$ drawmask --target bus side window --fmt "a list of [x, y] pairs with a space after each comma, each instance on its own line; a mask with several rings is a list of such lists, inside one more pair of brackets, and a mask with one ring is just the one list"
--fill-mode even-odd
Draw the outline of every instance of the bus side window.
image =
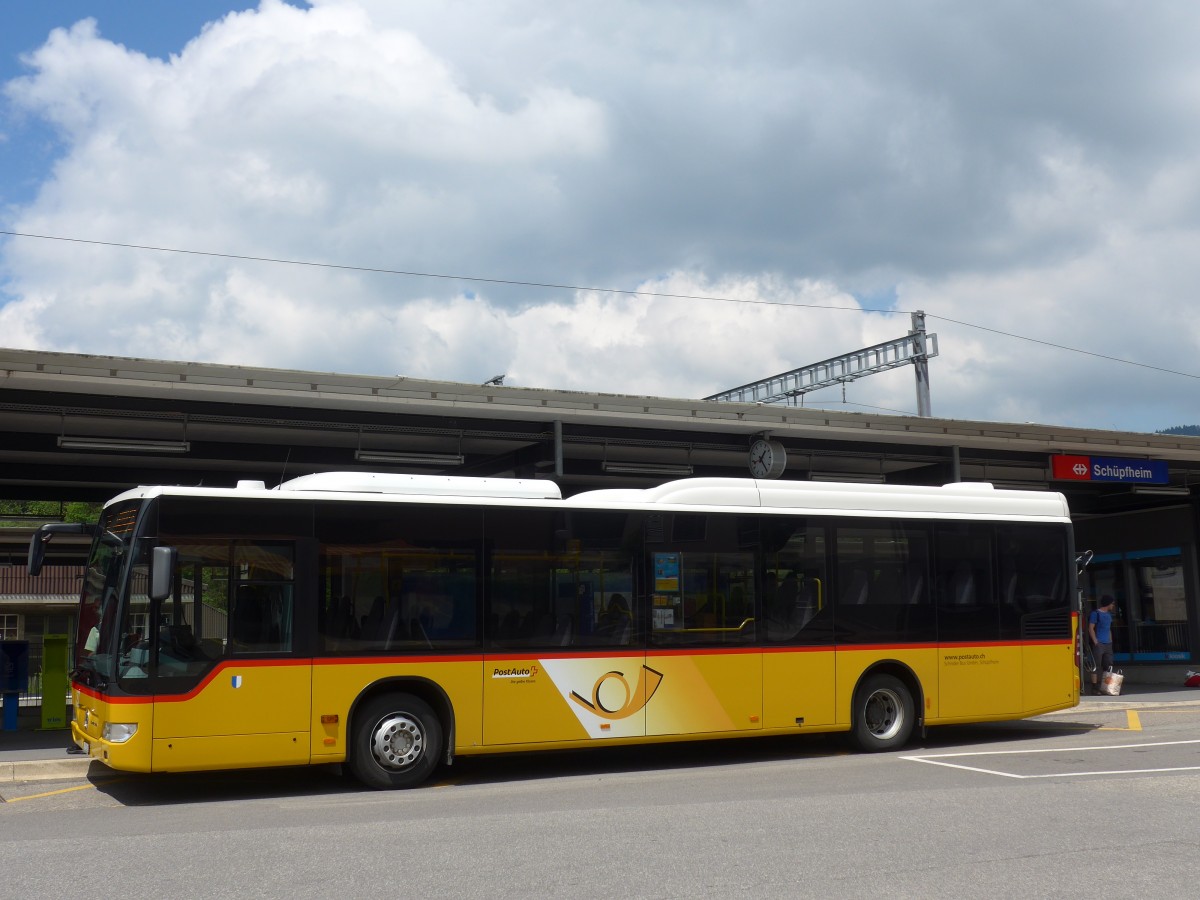
[[230, 651], [234, 653], [275, 653], [291, 651], [293, 638], [293, 611], [294, 545], [284, 542], [238, 542], [234, 549], [234, 592], [229, 624]]
[[234, 652], [277, 652], [290, 650], [292, 642], [291, 585], [241, 585], [237, 588], [230, 624], [230, 641]]
[[993, 559], [994, 528], [987, 523], [942, 523], [936, 527], [935, 577], [935, 591], [938, 609], [938, 634], [941, 641], [978, 639], [993, 640], [999, 636], [999, 614], [993, 589], [994, 572]]

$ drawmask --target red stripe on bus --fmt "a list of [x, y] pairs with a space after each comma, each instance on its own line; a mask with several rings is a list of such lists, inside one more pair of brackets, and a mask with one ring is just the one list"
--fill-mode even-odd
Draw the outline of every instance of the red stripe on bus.
[[140, 704], [158, 702], [183, 702], [196, 696], [224, 671], [231, 668], [238, 669], [276, 667], [311, 666], [314, 661], [308, 658], [290, 659], [263, 659], [227, 660], [219, 663], [193, 688], [182, 694], [161, 694], [116, 696], [97, 692], [78, 683], [73, 683], [74, 687], [82, 693], [104, 702], [124, 704]]
[[564, 659], [637, 659], [644, 658], [648, 653], [643, 649], [637, 650], [622, 650], [611, 652], [592, 652], [581, 650], [573, 652], [561, 650], [547, 651], [532, 650], [525, 654], [517, 654], [509, 652], [502, 654], [488, 654], [483, 658], [487, 662], [506, 662], [523, 661], [533, 659], [547, 659], [551, 660]]
[[462, 655], [416, 656], [373, 656], [321, 657], [313, 660], [313, 666], [344, 665], [385, 664], [393, 664], [398, 662], [415, 663], [480, 662], [484, 662], [484, 656], [476, 654], [464, 654]]
[[116, 696], [96, 691], [79, 683], [72, 683], [75, 690], [96, 700], [117, 704], [141, 704], [157, 702], [183, 702], [194, 698], [226, 670], [235, 669], [293, 666], [392, 665], [402, 664], [407, 666], [440, 663], [484, 663], [535, 660], [580, 659], [608, 659], [693, 656], [733, 656], [762, 653], [864, 652], [899, 652], [919, 650], [1051, 646], [1071, 647], [1071, 641], [1059, 639], [1006, 641], [899, 644], [854, 644], [790, 646], [786, 645], [724, 648], [650, 648], [618, 651], [609, 653], [584, 651], [533, 651], [527, 654], [473, 655], [336, 657], [287, 659], [226, 660], [214, 667], [199, 684], [183, 694], [128, 695]]

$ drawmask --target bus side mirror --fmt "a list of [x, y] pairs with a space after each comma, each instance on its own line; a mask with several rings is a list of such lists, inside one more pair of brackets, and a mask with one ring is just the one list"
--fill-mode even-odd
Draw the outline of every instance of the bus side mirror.
[[177, 548], [166, 546], [158, 546], [153, 549], [151, 559], [149, 598], [153, 601], [162, 601], [171, 596], [178, 553]]
[[27, 560], [27, 571], [29, 575], [35, 577], [40, 575], [44, 562], [46, 546], [56, 533], [81, 534], [93, 536], [97, 533], [98, 527], [93, 525], [74, 523], [52, 523], [43, 525], [31, 536]]
[[31, 537], [28, 551], [27, 568], [28, 575], [35, 577], [40, 575], [43, 566], [46, 540], [40, 532], [35, 532]]

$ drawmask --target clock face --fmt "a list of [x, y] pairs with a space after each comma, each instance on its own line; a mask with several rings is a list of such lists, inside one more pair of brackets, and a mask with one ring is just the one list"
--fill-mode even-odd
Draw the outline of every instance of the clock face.
[[783, 473], [786, 463], [786, 453], [783, 447], [778, 441], [759, 439], [752, 444], [749, 456], [749, 469], [752, 476], [756, 478], [776, 478]]

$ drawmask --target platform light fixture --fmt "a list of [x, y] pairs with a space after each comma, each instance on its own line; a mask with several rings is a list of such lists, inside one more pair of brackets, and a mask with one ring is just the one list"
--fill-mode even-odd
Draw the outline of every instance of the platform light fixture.
[[185, 440], [131, 439], [60, 435], [57, 439], [58, 448], [66, 450], [82, 450], [112, 452], [155, 453], [190, 453], [190, 442]]
[[1191, 492], [1189, 486], [1155, 485], [1133, 485], [1131, 489], [1132, 493], [1142, 495], [1175, 496], [1190, 496]]
[[438, 466], [457, 466], [464, 464], [465, 458], [461, 453], [425, 453], [414, 451], [408, 452], [362, 449], [355, 451], [355, 460], [359, 462], [375, 462], [399, 465]]
[[604, 461], [601, 464], [601, 470], [606, 473], [619, 474], [675, 475], [686, 476], [693, 474], [693, 467], [689, 464], [632, 463]]
[[882, 484], [886, 482], [885, 476], [880, 474], [843, 473], [822, 472], [811, 472], [809, 478], [813, 482], [836, 482], [853, 483]]

